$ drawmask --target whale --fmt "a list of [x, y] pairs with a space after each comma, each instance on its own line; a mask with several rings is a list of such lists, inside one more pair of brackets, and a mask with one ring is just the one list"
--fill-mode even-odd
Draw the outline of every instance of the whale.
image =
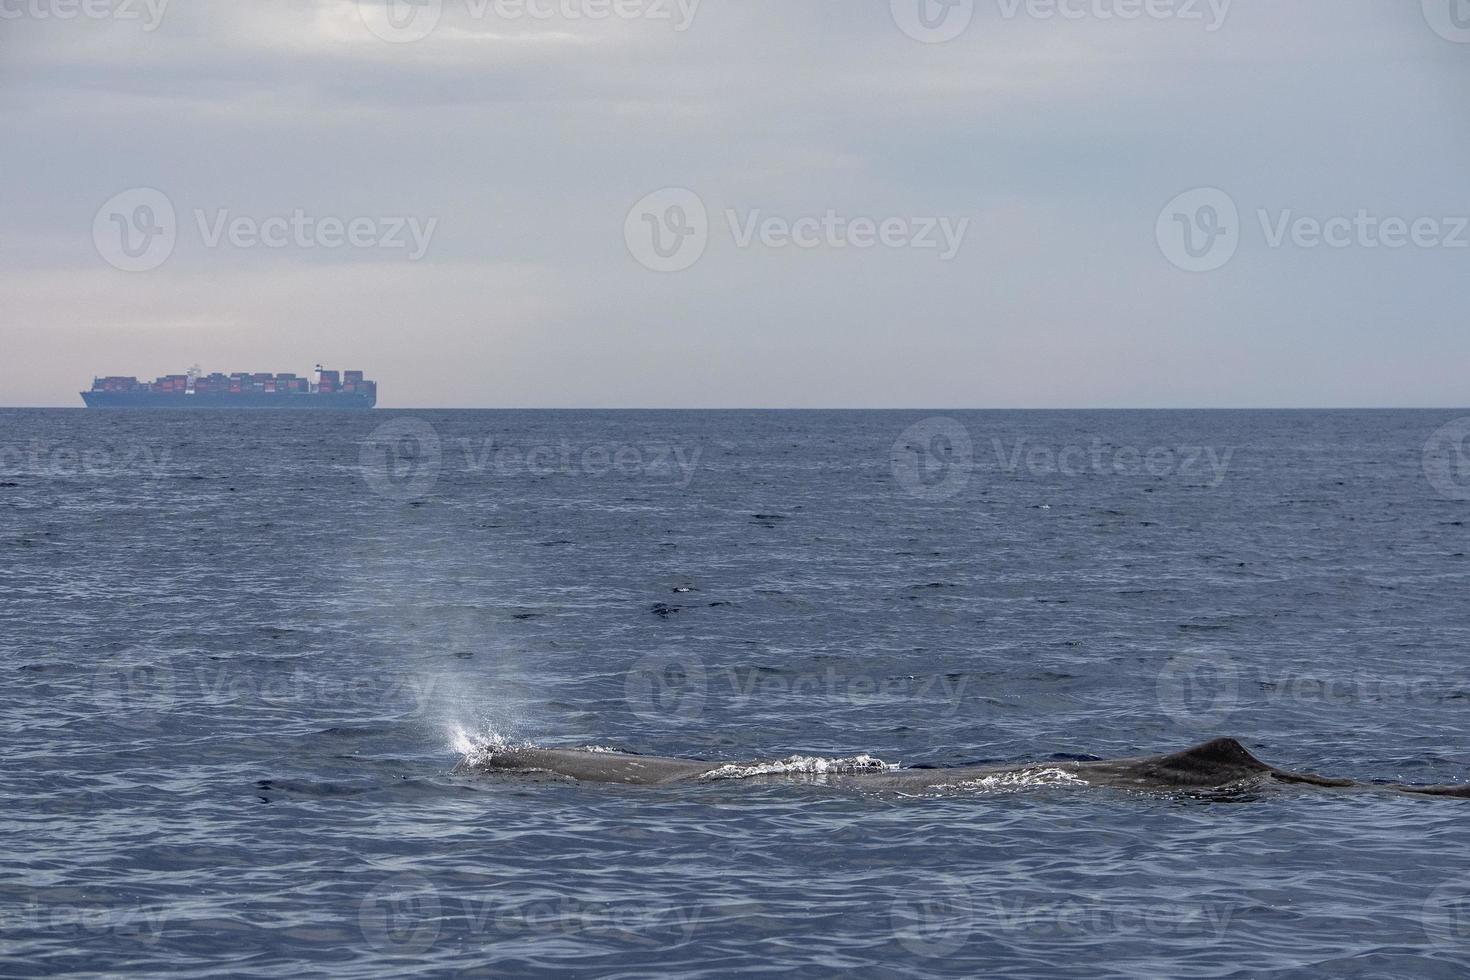
[[1062, 759], [1023, 763], [906, 768], [889, 765], [865, 755], [836, 760], [792, 756], [784, 759], [734, 763], [646, 755], [589, 748], [493, 747], [472, 750], [454, 769], [457, 774], [547, 777], [578, 782], [646, 786], [663, 786], [733, 779], [760, 781], [800, 781], [911, 793], [946, 789], [989, 788], [1054, 784], [1096, 786], [1150, 793], [1177, 793], [1227, 796], [1248, 794], [1276, 784], [1331, 789], [1367, 789], [1430, 796], [1470, 798], [1470, 785], [1425, 785], [1367, 782], [1280, 769], [1257, 758], [1236, 739], [1224, 736], [1169, 754], [1110, 759]]

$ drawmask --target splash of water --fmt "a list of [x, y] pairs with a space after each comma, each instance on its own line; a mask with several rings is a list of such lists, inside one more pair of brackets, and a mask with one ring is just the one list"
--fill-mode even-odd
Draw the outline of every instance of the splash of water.
[[478, 760], [487, 760], [496, 752], [513, 748], [526, 747], [530, 743], [514, 740], [509, 736], [492, 728], [486, 728], [479, 730], [471, 730], [459, 724], [452, 724], [447, 734], [447, 745], [449, 749], [461, 755], [465, 762], [472, 763]]

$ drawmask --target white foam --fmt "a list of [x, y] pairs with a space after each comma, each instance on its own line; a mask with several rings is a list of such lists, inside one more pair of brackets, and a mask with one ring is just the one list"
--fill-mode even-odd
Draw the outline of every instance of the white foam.
[[1052, 767], [1046, 767], [1005, 772], [961, 781], [957, 783], [935, 785], [934, 789], [957, 789], [991, 791], [1058, 785], [1087, 785], [1086, 781], [1063, 769]]
[[781, 760], [744, 765], [728, 764], [702, 774], [700, 779], [737, 779], [763, 775], [798, 774], [834, 774], [893, 770], [898, 768], [864, 753], [853, 757], [833, 759], [818, 757], [794, 755]]

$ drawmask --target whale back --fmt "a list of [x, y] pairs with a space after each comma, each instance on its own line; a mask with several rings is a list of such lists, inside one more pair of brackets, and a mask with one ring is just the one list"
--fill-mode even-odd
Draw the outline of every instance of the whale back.
[[1314, 774], [1292, 772], [1276, 768], [1255, 757], [1235, 738], [1214, 739], [1177, 752], [1164, 755], [1078, 764], [1079, 775], [1093, 783], [1140, 788], [1216, 788], [1267, 778], [1285, 782], [1329, 786], [1351, 786], [1354, 781], [1325, 778]]
[[1161, 765], [1201, 769], [1220, 768], [1258, 772], [1269, 771], [1271, 767], [1254, 756], [1236, 739], [1223, 736], [1178, 752], [1158, 757]]
[[525, 747], [493, 750], [464, 760], [456, 770], [462, 772], [491, 772], [549, 773], [582, 781], [644, 785], [657, 784], [700, 775], [715, 767], [712, 763], [663, 757], [580, 749], [556, 749]]
[[1403, 792], [1413, 794], [1465, 798], [1470, 798], [1470, 784], [1455, 785], [1400, 786], [1396, 788]]
[[1223, 786], [1272, 774], [1272, 767], [1256, 758], [1234, 738], [1218, 738], [1177, 752], [1163, 755], [1079, 763], [1076, 768], [1079, 776], [1095, 784], [1145, 788], [1170, 787], [1190, 788]]
[[[1037, 764], [844, 773], [830, 778], [833, 783], [880, 786], [903, 790], [954, 784], [969, 779], [1024, 772], [1039, 768], [1077, 777], [1088, 784], [1146, 791], [1233, 792], [1239, 787], [1269, 781], [1329, 787], [1365, 786], [1360, 782], [1280, 769], [1259, 760], [1234, 738], [1217, 738], [1174, 753], [1112, 760], [1049, 762]], [[526, 748], [499, 748], [465, 758], [455, 770], [464, 773], [502, 772], [553, 776], [582, 781], [636, 785], [655, 785], [692, 780], [719, 769], [719, 763], [587, 749]], [[1392, 785], [1381, 788], [1419, 795], [1470, 798], [1469, 784], [1437, 786]]]

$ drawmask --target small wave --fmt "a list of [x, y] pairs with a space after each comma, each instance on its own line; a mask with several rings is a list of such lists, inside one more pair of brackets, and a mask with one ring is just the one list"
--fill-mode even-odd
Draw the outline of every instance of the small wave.
[[735, 764], [723, 765], [699, 776], [703, 780], [722, 779], [738, 779], [764, 775], [797, 774], [836, 774], [862, 772], [889, 771], [897, 767], [864, 753], [853, 757], [834, 759], [819, 757], [794, 755], [781, 760], [743, 765]]

